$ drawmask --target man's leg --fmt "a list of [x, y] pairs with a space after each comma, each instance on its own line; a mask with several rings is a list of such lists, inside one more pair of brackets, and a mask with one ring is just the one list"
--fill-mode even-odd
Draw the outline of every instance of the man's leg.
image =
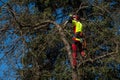
[[84, 57], [86, 56], [86, 54], [84, 50], [81, 51], [81, 56]]
[[73, 59], [72, 64], [74, 68], [77, 66], [77, 60], [76, 62], [77, 54], [77, 47], [75, 43], [72, 44], [72, 49], [73, 53], [72, 51], [72, 57]]
[[84, 51], [82, 43], [79, 43], [78, 45], [80, 53], [81, 56], [84, 57], [86, 56], [85, 51]]

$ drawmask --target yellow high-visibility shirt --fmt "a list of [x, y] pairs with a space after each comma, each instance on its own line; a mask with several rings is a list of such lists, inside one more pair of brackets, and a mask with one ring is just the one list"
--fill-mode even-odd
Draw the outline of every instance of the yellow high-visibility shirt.
[[72, 23], [74, 27], [74, 33], [81, 32], [82, 32], [82, 25], [79, 21], [73, 20], [72, 19]]

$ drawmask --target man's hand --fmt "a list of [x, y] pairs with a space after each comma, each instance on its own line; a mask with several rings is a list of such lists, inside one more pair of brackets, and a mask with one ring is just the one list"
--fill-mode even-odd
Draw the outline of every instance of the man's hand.
[[69, 14], [70, 17], [72, 17], [72, 14]]
[[82, 38], [78, 38], [74, 37], [71, 39], [74, 41], [80, 41], [78, 42], [83, 43], [83, 39]]

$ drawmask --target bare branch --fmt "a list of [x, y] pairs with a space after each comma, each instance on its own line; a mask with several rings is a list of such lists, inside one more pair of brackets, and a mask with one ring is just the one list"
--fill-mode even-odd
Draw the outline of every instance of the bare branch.
[[104, 11], [107, 12], [109, 15], [110, 13], [107, 9], [99, 7], [99, 6], [93, 4], [92, 6], [97, 8], [100, 9], [103, 13]]
[[7, 25], [6, 27], [0, 28], [0, 32], [5, 31], [9, 28]]
[[75, 12], [77, 13], [82, 9], [89, 7], [87, 6], [83, 6], [84, 3], [81, 3], [77, 11]]
[[68, 54], [69, 59], [71, 63], [72, 66], [72, 61], [71, 50], [69, 42], [66, 40], [66, 36], [63, 31], [61, 27], [60, 28], [60, 24], [59, 26], [56, 22], [50, 20], [46, 20], [46, 21], [42, 23], [51, 23], [55, 25], [59, 32], [61, 38], [64, 43], [65, 46]]
[[45, 24], [42, 23], [32, 26], [34, 29], [35, 30], [43, 29], [44, 28], [50, 24], [48, 23], [43, 23]]
[[91, 58], [87, 59], [82, 62], [78, 64], [78, 68], [83, 64], [85, 64], [87, 62], [92, 62], [92, 63], [97, 60], [100, 59], [102, 59], [108, 56], [115, 55], [117, 55], [119, 46], [118, 43], [119, 42], [115, 42], [116, 45], [115, 52], [108, 53], [104, 53], [104, 55], [97, 57], [93, 59]]

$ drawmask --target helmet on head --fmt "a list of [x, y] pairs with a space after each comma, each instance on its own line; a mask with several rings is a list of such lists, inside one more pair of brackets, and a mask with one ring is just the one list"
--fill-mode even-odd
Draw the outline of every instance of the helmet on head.
[[72, 15], [72, 18], [75, 18], [77, 21], [79, 18], [79, 16], [77, 15]]

